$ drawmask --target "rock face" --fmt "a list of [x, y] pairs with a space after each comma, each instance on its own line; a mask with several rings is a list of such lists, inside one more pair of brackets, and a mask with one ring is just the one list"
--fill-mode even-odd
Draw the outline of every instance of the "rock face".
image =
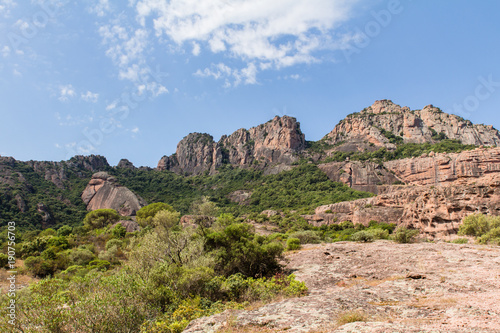
[[146, 204], [143, 199], [137, 196], [127, 188], [119, 185], [116, 183], [116, 179], [105, 172], [98, 172], [92, 176], [92, 178], [86, 188], [83, 192], [81, 197], [87, 206], [87, 210], [105, 209], [104, 208], [117, 210], [120, 215], [125, 216], [135, 215], [136, 212]]
[[373, 162], [352, 161], [352, 162], [347, 161], [345, 162], [334, 162], [322, 164], [318, 166], [332, 181], [340, 182], [356, 190], [371, 192], [377, 194], [378, 192], [378, 187], [383, 184], [394, 184], [400, 180], [385, 168], [382, 166]]
[[68, 179], [68, 170], [72, 170], [78, 176], [82, 178], [86, 176], [81, 171], [83, 170], [93, 172], [97, 172], [106, 169], [109, 165], [105, 157], [96, 155], [84, 156], [77, 155], [66, 161], [57, 162], [37, 161], [31, 161], [25, 162], [37, 172], [44, 175], [44, 179], [50, 181], [60, 188], [64, 188], [64, 181]]
[[460, 153], [436, 154], [431, 153], [431, 156], [423, 156], [419, 158], [395, 160], [385, 162], [384, 167], [395, 174], [401, 180], [410, 185], [436, 185], [448, 183], [463, 183], [467, 182], [471, 179], [476, 179], [500, 172], [500, 148], [480, 148], [470, 151], [464, 151]]
[[447, 186], [391, 186], [386, 188], [386, 192], [375, 197], [317, 207], [315, 214], [304, 216], [312, 225], [318, 225], [338, 223], [349, 220], [356, 224], [360, 223], [366, 225], [372, 220], [403, 225], [420, 230], [427, 236], [431, 238], [446, 238], [457, 233], [458, 229], [463, 217], [475, 213], [494, 215], [500, 215], [500, 174], [494, 174], [487, 178], [483, 178], [459, 185]]
[[459, 140], [464, 144], [497, 146], [500, 142], [500, 133], [492, 126], [474, 125], [469, 121], [455, 115], [444, 113], [438, 108], [429, 105], [420, 110], [411, 111], [408, 107], [402, 107], [389, 100], [376, 101], [371, 107], [366, 108], [360, 112], [349, 115], [336, 126], [324, 139], [328, 143], [339, 145], [338, 150], [342, 151], [363, 150], [374, 150], [382, 147], [395, 148], [395, 144], [382, 131], [389, 131], [405, 143], [417, 143], [432, 142], [444, 138]]
[[[372, 243], [339, 242], [331, 244], [317, 244], [305, 245], [304, 249], [286, 254], [286, 268], [294, 273], [297, 279], [304, 282], [310, 291], [307, 296], [282, 300], [248, 310], [227, 311], [213, 316], [196, 319], [186, 328], [185, 333], [209, 333], [221, 331], [254, 332], [279, 332], [302, 333], [306, 332], [345, 333], [392, 333], [401, 332], [416, 333], [449, 332], [455, 333], [500, 332], [498, 318], [500, 314], [498, 268], [500, 251], [499, 247], [464, 244], [434, 243], [398, 244], [388, 241], [377, 241]], [[351, 323], [339, 322], [339, 318], [352, 312], [362, 314], [365, 320]]]
[[171, 156], [164, 156], [158, 163], [157, 170], [170, 170], [180, 174], [199, 174], [205, 172], [214, 172], [218, 168], [225, 164], [236, 166], [246, 167], [251, 165], [264, 167], [266, 166], [283, 164], [288, 165], [300, 159], [297, 154], [305, 148], [305, 138], [300, 129], [300, 125], [295, 118], [284, 116], [274, 118], [268, 122], [248, 130], [240, 129], [229, 136], [223, 136], [217, 143], [209, 134], [191, 133], [178, 143], [176, 153]]
[[127, 159], [121, 159], [118, 164], [117, 167], [118, 168], [132, 169], [136, 169], [132, 162], [131, 162]]

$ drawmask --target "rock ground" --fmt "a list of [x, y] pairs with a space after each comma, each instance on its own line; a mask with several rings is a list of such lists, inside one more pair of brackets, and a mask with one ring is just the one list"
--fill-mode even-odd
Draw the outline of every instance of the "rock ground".
[[[467, 244], [435, 243], [400, 244], [388, 241], [377, 241], [373, 243], [342, 242], [330, 244], [306, 245], [302, 250], [287, 254], [287, 268], [293, 272], [299, 280], [304, 281], [309, 289], [309, 296], [283, 300], [250, 310], [228, 312], [194, 321], [184, 332], [212, 332], [229, 327], [241, 327], [237, 332], [245, 332], [245, 328], [265, 327], [277, 332], [391, 332], [500, 332], [500, 247]], [[366, 322], [361, 321], [339, 325], [339, 318], [354, 312], [365, 318]]]

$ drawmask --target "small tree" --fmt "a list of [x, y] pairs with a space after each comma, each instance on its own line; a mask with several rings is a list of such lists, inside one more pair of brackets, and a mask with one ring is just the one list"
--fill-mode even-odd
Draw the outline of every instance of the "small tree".
[[112, 209], [99, 209], [90, 212], [86, 215], [83, 222], [84, 222], [85, 227], [89, 230], [97, 229], [102, 228], [108, 225], [118, 221], [121, 217], [116, 210]]
[[160, 203], [154, 203], [146, 206], [137, 211], [137, 222], [143, 227], [151, 224], [153, 217], [159, 212], [164, 210], [167, 211], [173, 212], [175, 211], [172, 206], [168, 205], [169, 204], [158, 202]]
[[213, 217], [217, 215], [218, 209], [217, 205], [213, 202], [209, 201], [209, 198], [205, 196], [204, 195], [201, 199], [196, 201], [191, 204], [191, 206], [190, 210], [192, 214], [197, 215], [201, 215]]
[[418, 230], [414, 230], [408, 229], [403, 226], [399, 226], [395, 231], [392, 236], [392, 237], [396, 242], [401, 243], [410, 243], [414, 242], [417, 235], [419, 235], [420, 231]]

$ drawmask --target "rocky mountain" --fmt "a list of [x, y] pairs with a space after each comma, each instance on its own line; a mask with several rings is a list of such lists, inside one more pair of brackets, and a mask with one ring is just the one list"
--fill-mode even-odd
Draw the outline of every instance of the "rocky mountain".
[[89, 183], [83, 192], [81, 197], [83, 201], [87, 206], [87, 210], [106, 209], [115, 209], [121, 216], [128, 216], [135, 215], [136, 212], [146, 204], [144, 200], [125, 187], [118, 184], [116, 178], [111, 176], [106, 172], [98, 172], [93, 175]]
[[217, 143], [209, 134], [191, 133], [179, 142], [175, 154], [162, 157], [158, 164], [157, 170], [170, 170], [180, 174], [200, 174], [206, 172], [214, 173], [216, 169], [225, 164], [243, 167], [253, 166], [263, 168], [267, 166], [284, 164], [289, 165], [299, 160], [299, 153], [305, 149], [305, 138], [300, 129], [300, 125], [295, 118], [285, 116], [281, 117], [277, 116], [266, 123], [249, 129], [240, 129], [228, 136], [223, 136]]
[[[342, 183], [356, 190], [367, 191], [379, 195], [367, 203], [339, 205], [334, 207], [342, 216], [365, 222], [361, 205], [385, 207], [392, 201], [391, 212], [381, 210], [378, 218], [399, 223], [406, 217], [420, 214], [433, 223], [457, 223], [466, 212], [483, 211], [479, 202], [467, 207], [469, 201], [460, 199], [460, 214], [442, 215], [424, 214], [416, 208], [409, 208], [404, 198], [419, 198], [427, 193], [446, 200], [458, 200], [469, 189], [475, 189], [473, 198], [481, 198], [481, 190], [476, 188], [480, 182], [486, 186], [491, 179], [500, 172], [500, 148], [494, 148], [500, 141], [500, 134], [493, 126], [476, 125], [455, 115], [450, 115], [431, 105], [419, 110], [402, 107], [389, 100], [380, 100], [359, 112], [351, 114], [337, 124], [332, 131], [317, 142], [306, 141], [297, 119], [288, 116], [276, 117], [265, 123], [248, 129], [240, 129], [215, 141], [210, 134], [190, 133], [180, 141], [174, 154], [162, 157], [155, 170], [147, 167], [136, 168], [130, 161], [123, 159], [113, 169], [103, 156], [76, 156], [68, 161], [54, 162], [20, 161], [7, 157], [0, 157], [0, 223], [15, 218], [46, 226], [73, 219], [79, 220], [85, 209], [114, 208], [126, 215], [133, 215], [145, 202], [133, 192], [140, 194], [149, 201], [177, 202], [181, 211], [186, 212], [194, 199], [209, 192], [224, 206], [237, 202], [242, 206], [255, 204], [255, 187], [251, 190], [244, 185], [267, 175], [289, 170], [306, 163], [315, 165], [332, 181]], [[195, 175], [215, 176], [228, 165], [246, 172], [239, 174], [235, 172], [230, 180], [223, 180], [227, 192], [220, 195], [215, 192], [220, 186], [222, 180], [204, 178], [208, 183], [194, 183], [184, 176]], [[309, 219], [313, 223], [331, 223], [334, 218], [320, 211]], [[456, 186], [454, 194], [447, 193], [448, 189], [436, 190], [428, 188], [423, 192], [411, 188], [415, 186]], [[487, 211], [496, 215], [496, 206], [488, 206]], [[423, 217], [411, 225], [424, 226]], [[397, 196], [386, 202], [381, 196]], [[66, 218], [70, 210], [72, 217]]]
[[368, 107], [357, 113], [350, 114], [336, 125], [334, 129], [324, 137], [324, 141], [339, 146], [338, 150], [346, 151], [359, 150], [373, 150], [383, 147], [394, 149], [398, 143], [414, 143], [435, 142], [446, 138], [460, 141], [464, 144], [496, 146], [500, 143], [500, 133], [490, 125], [476, 125], [458, 116], [442, 112], [439, 108], [429, 105], [420, 110], [411, 110], [407, 107], [402, 107], [389, 100], [381, 100], [375, 102], [372, 106]]

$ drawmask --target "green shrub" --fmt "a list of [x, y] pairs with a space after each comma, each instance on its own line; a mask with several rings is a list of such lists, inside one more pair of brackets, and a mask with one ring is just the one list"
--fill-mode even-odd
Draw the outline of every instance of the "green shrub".
[[487, 244], [489, 243], [498, 244], [500, 240], [500, 227], [498, 227], [490, 230], [486, 233], [480, 237], [479, 236], [478, 242], [481, 244]]
[[89, 262], [88, 267], [91, 269], [96, 269], [100, 271], [106, 271], [111, 266], [110, 262], [105, 260], [96, 259]]
[[5, 268], [3, 267], [7, 266], [9, 260], [8, 259], [8, 255], [1, 253], [0, 254], [0, 268]]
[[110, 224], [117, 222], [121, 217], [116, 210], [112, 209], [99, 209], [90, 212], [86, 215], [83, 222], [85, 227], [89, 230], [91, 230], [103, 228]]
[[214, 231], [206, 235], [205, 250], [215, 256], [216, 260], [216, 272], [225, 275], [230, 275], [240, 273], [251, 277], [259, 275], [264, 276], [272, 274], [278, 270], [280, 266], [278, 260], [283, 251], [283, 246], [277, 242], [268, 242], [266, 238], [261, 236], [255, 235], [251, 230], [251, 225], [243, 223], [235, 223], [226, 227], [220, 231]]
[[108, 250], [112, 247], [116, 246], [117, 248], [121, 248], [124, 242], [118, 239], [111, 239], [106, 242], [106, 244], [105, 249]]
[[416, 240], [416, 236], [419, 235], [420, 231], [418, 230], [407, 229], [407, 228], [403, 226], [399, 226], [395, 231], [392, 236], [393, 240], [394, 240], [399, 243], [412, 243]]
[[481, 214], [472, 214], [464, 217], [463, 221], [459, 228], [458, 235], [465, 235], [479, 237], [483, 235], [488, 232], [490, 228], [488, 220], [486, 215]]
[[301, 244], [316, 244], [321, 242], [321, 239], [317, 232], [310, 230], [304, 230], [302, 231], [297, 231], [290, 234], [289, 233], [289, 238], [294, 238], [299, 239]]
[[370, 233], [366, 231], [362, 230], [364, 231], [359, 231], [351, 235], [351, 239], [352, 241], [361, 242], [371, 242], [374, 240], [374, 236]]
[[78, 248], [78, 249], [71, 250], [69, 256], [70, 260], [72, 261], [74, 265], [86, 266], [89, 262], [93, 260], [95, 256], [94, 255], [90, 250], [82, 248]]
[[136, 214], [137, 218], [137, 222], [142, 226], [145, 226], [151, 224], [151, 221], [156, 214], [160, 211], [165, 210], [173, 212], [174, 208], [166, 203], [158, 202], [157, 203], [153, 203], [139, 209]]
[[288, 238], [286, 242], [286, 248], [288, 251], [297, 250], [301, 248], [301, 241], [297, 238]]
[[122, 224], [118, 223], [111, 229], [111, 234], [112, 234], [114, 238], [121, 238], [125, 237], [126, 233], [127, 232], [125, 227], [122, 226]]
[[459, 238], [452, 240], [452, 243], [457, 244], [464, 244], [468, 243], [468, 239], [466, 238]]
[[56, 263], [52, 260], [45, 260], [41, 257], [34, 257], [32, 256], [25, 259], [24, 264], [29, 271], [36, 276], [43, 277], [50, 275], [54, 273], [56, 269]]
[[67, 236], [71, 234], [73, 230], [73, 228], [67, 225], [65, 225], [61, 227], [57, 230], [57, 235], [60, 236]]
[[389, 231], [384, 229], [378, 228], [374, 228], [372, 229], [367, 229], [366, 232], [367, 233], [371, 235], [374, 239], [388, 239], [389, 237]]

